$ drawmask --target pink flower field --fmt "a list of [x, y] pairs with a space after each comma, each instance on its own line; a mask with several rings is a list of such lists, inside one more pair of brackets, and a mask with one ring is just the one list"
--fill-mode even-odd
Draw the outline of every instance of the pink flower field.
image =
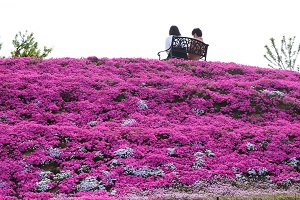
[[166, 61], [137, 58], [105, 58], [90, 57], [81, 59], [63, 58], [41, 60], [34, 58], [0, 58], [0, 196], [5, 199], [133, 199], [133, 194], [138, 195], [144, 193], [143, 198], [159, 198], [167, 191], [173, 190], [182, 191], [186, 188], [194, 188], [199, 197], [218, 185], [210, 195], [236, 195], [227, 187], [238, 189], [261, 185], [267, 190], [288, 190], [299, 191], [300, 171], [300, 74], [296, 72], [261, 68], [230, 63], [198, 61], [185, 61], [173, 59]]

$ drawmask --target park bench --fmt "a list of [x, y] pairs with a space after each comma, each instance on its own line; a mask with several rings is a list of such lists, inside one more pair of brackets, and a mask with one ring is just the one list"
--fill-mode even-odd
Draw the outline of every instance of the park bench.
[[173, 36], [172, 39], [171, 45], [168, 49], [158, 52], [157, 55], [159, 56], [159, 60], [161, 60], [161, 55], [159, 55], [163, 52], [167, 52], [168, 56], [165, 60], [172, 58], [177, 58], [188, 59], [187, 54], [187, 53], [199, 55], [201, 60], [206, 60], [207, 53], [208, 47], [209, 45], [203, 42], [193, 38]]

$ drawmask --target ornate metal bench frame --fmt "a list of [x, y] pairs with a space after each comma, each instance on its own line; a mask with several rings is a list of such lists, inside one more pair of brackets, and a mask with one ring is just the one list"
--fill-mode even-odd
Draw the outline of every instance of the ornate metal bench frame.
[[161, 60], [161, 58], [160, 53], [169, 51], [169, 54], [167, 59], [174, 58], [182, 58], [187, 59], [187, 57], [185, 58], [181, 56], [178, 57], [178, 54], [187, 54], [187, 53], [199, 55], [201, 60], [206, 60], [208, 47], [209, 45], [196, 39], [187, 37], [181, 37], [173, 36], [170, 48], [167, 49], [159, 52], [156, 54], [159, 56], [159, 60]]

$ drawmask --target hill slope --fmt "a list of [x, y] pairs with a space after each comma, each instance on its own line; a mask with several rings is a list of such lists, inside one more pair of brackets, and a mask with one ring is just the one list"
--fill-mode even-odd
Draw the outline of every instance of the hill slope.
[[200, 185], [209, 181], [228, 181], [235, 185], [253, 182], [265, 182], [286, 188], [300, 182], [300, 108], [299, 104], [300, 92], [300, 74], [295, 72], [274, 70], [240, 65], [233, 63], [180, 61], [176, 60], [163, 61], [142, 59], [113, 59], [91, 57], [79, 59], [66, 58], [39, 60], [32, 58], [0, 59], [0, 156], [0, 194], [4, 196], [29, 198], [61, 196], [103, 196], [111, 194], [121, 195], [139, 190], [167, 187]]

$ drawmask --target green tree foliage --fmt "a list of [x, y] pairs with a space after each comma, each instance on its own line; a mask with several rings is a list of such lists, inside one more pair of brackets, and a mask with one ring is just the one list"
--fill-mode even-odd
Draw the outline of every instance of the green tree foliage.
[[27, 29], [24, 35], [20, 31], [17, 35], [16, 33], [15, 39], [12, 42], [15, 48], [15, 50], [11, 52], [12, 57], [34, 57], [43, 58], [47, 57], [49, 53], [51, 53], [53, 49], [51, 48], [47, 48], [46, 45], [41, 53], [41, 51], [38, 47], [38, 42], [36, 42], [34, 37], [33, 34], [33, 33], [28, 34]]
[[298, 71], [299, 73], [299, 64], [297, 68], [295, 66], [298, 54], [299, 54], [300, 50], [300, 43], [297, 50], [293, 50], [294, 40], [295, 42], [295, 36], [292, 38], [288, 38], [288, 42], [285, 37], [284, 35], [281, 41], [281, 48], [279, 49], [276, 47], [274, 38], [270, 38], [271, 44], [271, 48], [267, 45], [263, 46], [266, 48], [267, 52], [264, 56], [269, 62], [268, 66], [272, 68], [284, 69], [289, 70]]

